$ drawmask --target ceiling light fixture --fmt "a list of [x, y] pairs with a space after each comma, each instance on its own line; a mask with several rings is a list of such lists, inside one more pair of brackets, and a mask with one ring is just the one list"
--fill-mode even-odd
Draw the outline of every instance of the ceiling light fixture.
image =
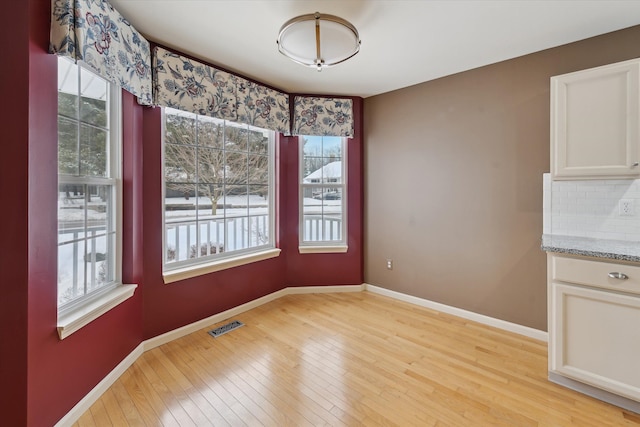
[[281, 27], [277, 41], [278, 47], [280, 52], [295, 62], [309, 67], [316, 68], [319, 72], [323, 69], [343, 62], [357, 54], [360, 47], [360, 41], [357, 29], [349, 22], [337, 16], [317, 13], [303, 15], [290, 19]]

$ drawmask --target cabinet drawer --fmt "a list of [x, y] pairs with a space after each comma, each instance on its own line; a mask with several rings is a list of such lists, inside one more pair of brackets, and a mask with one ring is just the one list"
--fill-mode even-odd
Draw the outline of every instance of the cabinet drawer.
[[[640, 266], [635, 266], [610, 262], [605, 262], [579, 259], [552, 255], [551, 260], [550, 278], [555, 282], [566, 282], [631, 293], [640, 294]], [[610, 273], [619, 273], [625, 275], [626, 279], [610, 277]]]

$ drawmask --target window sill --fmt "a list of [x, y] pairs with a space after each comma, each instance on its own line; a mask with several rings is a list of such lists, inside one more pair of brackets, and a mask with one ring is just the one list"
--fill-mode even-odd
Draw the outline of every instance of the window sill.
[[344, 245], [337, 245], [333, 246], [329, 245], [324, 246], [299, 246], [299, 254], [320, 253], [344, 253], [348, 251], [348, 246]]
[[164, 283], [167, 284], [186, 279], [239, 266], [248, 264], [259, 261], [277, 257], [280, 255], [281, 249], [275, 248], [255, 253], [247, 254], [215, 261], [209, 262], [205, 264], [194, 265], [163, 272]]
[[57, 328], [60, 341], [64, 339], [126, 300], [132, 297], [137, 286], [136, 284], [128, 284], [119, 286], [87, 304], [81, 306], [69, 312], [58, 318]]

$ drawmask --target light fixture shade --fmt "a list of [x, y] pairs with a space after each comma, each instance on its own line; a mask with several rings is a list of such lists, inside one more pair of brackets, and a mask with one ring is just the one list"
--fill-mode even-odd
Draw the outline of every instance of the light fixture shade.
[[280, 52], [299, 64], [319, 69], [318, 70], [338, 64], [352, 57], [359, 52], [360, 42], [358, 31], [351, 23], [339, 17], [316, 12], [312, 14], [301, 15], [288, 21], [281, 27], [277, 41]]

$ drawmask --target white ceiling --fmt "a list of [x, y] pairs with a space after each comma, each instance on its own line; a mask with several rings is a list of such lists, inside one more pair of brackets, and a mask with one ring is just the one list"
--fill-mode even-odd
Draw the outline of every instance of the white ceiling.
[[[518, 0], [483, 1], [479, 0], [215, 0], [111, 0], [112, 4], [148, 39], [288, 92], [314, 93], [332, 95], [351, 95], [367, 97], [608, 32], [640, 24], [640, 1]], [[294, 63], [278, 52], [276, 40], [280, 26], [291, 17], [317, 11], [339, 16], [351, 22], [359, 31], [362, 42], [360, 53], [346, 62], [320, 72]]]

